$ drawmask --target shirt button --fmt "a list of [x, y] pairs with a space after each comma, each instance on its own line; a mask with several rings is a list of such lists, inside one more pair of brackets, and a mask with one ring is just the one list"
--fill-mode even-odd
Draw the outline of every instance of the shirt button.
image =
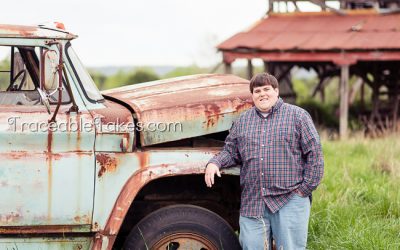
[[263, 147], [266, 145], [262, 144], [262, 148]]
[[264, 133], [267, 131], [263, 130]]
[[264, 173], [261, 173], [262, 176], [264, 176]]
[[263, 161], [263, 158], [261, 158], [261, 161]]

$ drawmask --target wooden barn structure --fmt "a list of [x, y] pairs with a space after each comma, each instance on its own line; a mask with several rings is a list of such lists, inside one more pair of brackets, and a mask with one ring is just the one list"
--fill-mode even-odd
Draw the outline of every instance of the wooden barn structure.
[[281, 93], [286, 93], [283, 98], [295, 95], [291, 81], [290, 73], [292, 68], [296, 66], [308, 69], [314, 69], [319, 78], [319, 82], [313, 94], [320, 94], [323, 99], [325, 86], [328, 80], [335, 76], [340, 76], [339, 89], [340, 106], [339, 133], [341, 138], [347, 137], [349, 101], [349, 78], [353, 76], [359, 77], [353, 87], [358, 86], [361, 96], [361, 103], [364, 99], [364, 85], [368, 85], [372, 91], [372, 109], [363, 116], [362, 120], [367, 130], [375, 131], [381, 129], [397, 129], [399, 116], [400, 86], [400, 13], [380, 14], [373, 10], [352, 10], [340, 14], [332, 12], [317, 12], [271, 13], [249, 29], [237, 34], [218, 45], [218, 50], [222, 52], [225, 72], [230, 73], [232, 63], [238, 59], [248, 59], [248, 77], [252, 78], [253, 72], [252, 59], [263, 59], [265, 70], [276, 76], [281, 85]]

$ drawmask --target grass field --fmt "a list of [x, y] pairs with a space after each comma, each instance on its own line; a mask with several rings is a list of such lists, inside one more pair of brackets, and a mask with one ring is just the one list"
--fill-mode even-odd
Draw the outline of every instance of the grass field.
[[378, 139], [353, 138], [345, 141], [336, 141], [322, 140], [325, 160], [325, 172], [323, 181], [317, 190], [313, 194], [313, 203], [309, 228], [308, 249], [400, 249], [400, 134]]

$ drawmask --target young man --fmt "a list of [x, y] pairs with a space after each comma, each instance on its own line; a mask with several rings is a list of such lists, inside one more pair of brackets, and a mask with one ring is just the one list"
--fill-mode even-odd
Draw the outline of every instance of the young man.
[[239, 240], [244, 250], [271, 249], [271, 236], [273, 237], [279, 250], [305, 249], [307, 240], [308, 223], [310, 211], [311, 192], [318, 187], [323, 175], [324, 163], [319, 136], [309, 114], [300, 107], [284, 103], [279, 96], [278, 82], [275, 77], [266, 73], [262, 73], [253, 77], [250, 82], [250, 89], [255, 106], [241, 115], [234, 123], [226, 140], [223, 150], [209, 161], [206, 168], [205, 181], [208, 187], [213, 186], [215, 173], [220, 176], [219, 169], [237, 165], [241, 165], [240, 176], [241, 191], [240, 228]]

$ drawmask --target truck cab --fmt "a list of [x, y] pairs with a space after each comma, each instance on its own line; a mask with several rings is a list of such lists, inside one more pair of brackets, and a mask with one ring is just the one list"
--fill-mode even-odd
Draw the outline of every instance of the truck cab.
[[51, 25], [28, 26], [0, 25], [0, 56], [5, 58], [0, 66], [0, 185], [2, 192], [0, 199], [0, 247], [10, 249], [232, 249], [240, 249], [235, 232], [238, 228], [240, 198], [239, 167], [224, 170], [221, 178], [211, 190], [204, 183], [204, 170], [209, 159], [220, 150], [233, 121], [243, 112], [252, 106], [247, 80], [231, 75], [195, 75], [125, 86], [100, 92], [70, 44], [77, 36], [65, 30], [63, 24], [55, 23]]

